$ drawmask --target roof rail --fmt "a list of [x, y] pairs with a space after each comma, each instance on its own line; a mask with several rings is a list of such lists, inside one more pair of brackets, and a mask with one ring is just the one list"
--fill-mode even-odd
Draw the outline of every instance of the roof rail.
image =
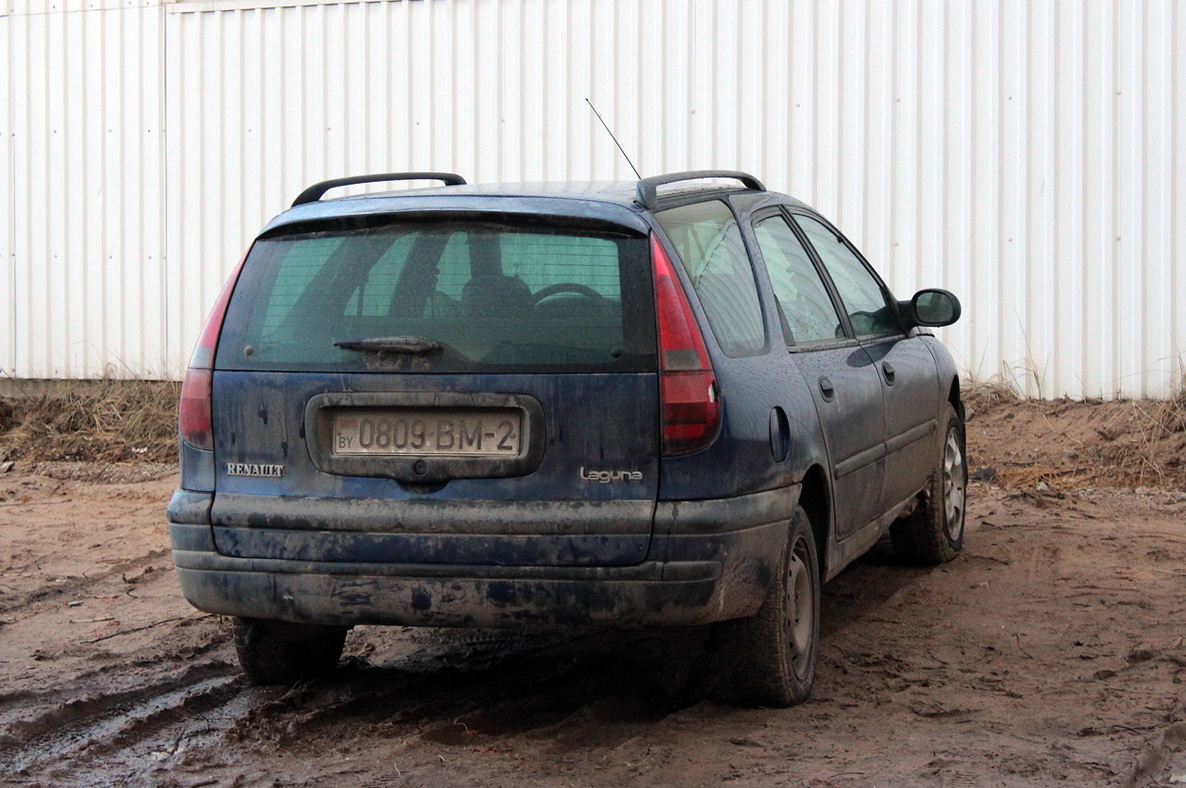
[[446, 186], [461, 185], [466, 184], [466, 180], [458, 174], [441, 172], [404, 172], [355, 176], [332, 179], [317, 183], [304, 190], [293, 203], [293, 207], [303, 204], [318, 201], [328, 190], [339, 187], [365, 183], [411, 180], [441, 180]]
[[643, 207], [652, 210], [657, 207], [658, 201], [657, 190], [659, 186], [684, 181], [720, 178], [740, 180], [746, 189], [758, 191], [766, 191], [765, 186], [754, 176], [744, 172], [725, 170], [695, 170], [650, 177], [642, 179], [638, 182], [636, 189], [636, 202]]

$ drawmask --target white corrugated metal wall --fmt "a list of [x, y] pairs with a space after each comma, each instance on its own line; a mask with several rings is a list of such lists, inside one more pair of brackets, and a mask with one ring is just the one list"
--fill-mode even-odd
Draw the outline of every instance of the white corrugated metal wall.
[[164, 266], [163, 21], [161, 7], [152, 0], [0, 0], [0, 72], [0, 123], [6, 147], [0, 169], [0, 224], [4, 271], [0, 300], [6, 310], [0, 330], [0, 367], [6, 375], [29, 377], [157, 376], [170, 367], [164, 340], [169, 319], [164, 306]]
[[904, 298], [920, 286], [944, 285], [962, 296], [966, 318], [943, 334], [967, 371], [980, 380], [1000, 375], [1036, 396], [1165, 395], [1181, 381], [1186, 335], [1186, 278], [1174, 266], [1186, 240], [1186, 90], [1186, 5], [1168, 0], [977, 0], [949, 3], [938, 0], [405, 0], [394, 2], [87, 0], [0, 0], [0, 82], [10, 99], [0, 111], [9, 150], [0, 170], [5, 275], [0, 296], [12, 309], [0, 330], [0, 368], [17, 376], [178, 375], [209, 304], [254, 232], [311, 181], [346, 174], [404, 169], [454, 169], [473, 181], [630, 177], [630, 171], [583, 101], [593, 99], [645, 174], [698, 167], [742, 168], [811, 203], [836, 220]]

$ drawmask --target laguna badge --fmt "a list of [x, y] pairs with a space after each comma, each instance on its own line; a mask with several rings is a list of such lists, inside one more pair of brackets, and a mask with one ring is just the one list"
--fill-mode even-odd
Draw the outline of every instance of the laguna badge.
[[583, 466], [580, 469], [580, 476], [583, 481], [591, 481], [603, 484], [622, 481], [638, 482], [642, 480], [643, 476], [641, 472], [636, 470], [591, 470], [587, 471]]

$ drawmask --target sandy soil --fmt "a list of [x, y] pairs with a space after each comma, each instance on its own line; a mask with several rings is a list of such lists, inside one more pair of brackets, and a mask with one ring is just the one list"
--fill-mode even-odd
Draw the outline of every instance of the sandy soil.
[[[332, 681], [286, 689], [251, 688], [239, 678], [225, 623], [187, 607], [171, 572], [162, 510], [176, 482], [169, 467], [105, 468], [68, 464], [15, 469], [0, 476], [0, 784], [202, 786], [571, 785], [916, 786], [1142, 786], [1186, 783], [1186, 593], [1186, 494], [1152, 485], [1140, 493], [1073, 485], [1066, 473], [1023, 486], [972, 485], [966, 551], [951, 564], [930, 570], [900, 567], [878, 550], [825, 587], [821, 657], [813, 700], [784, 710], [734, 708], [711, 700], [713, 658], [705, 630], [566, 634], [359, 628], [350, 634], [343, 663]], [[973, 433], [973, 469], [1036, 467], [1046, 417], [992, 412]], [[1055, 440], [1050, 463], [1078, 459], [1061, 453]]]

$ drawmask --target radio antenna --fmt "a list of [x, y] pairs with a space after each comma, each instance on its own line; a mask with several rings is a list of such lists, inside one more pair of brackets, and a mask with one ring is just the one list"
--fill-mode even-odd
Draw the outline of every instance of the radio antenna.
[[629, 157], [606, 122], [589, 99], [586, 97], [586, 101], [611, 138], [630, 166], [639, 180], [642, 180], [642, 176]]

